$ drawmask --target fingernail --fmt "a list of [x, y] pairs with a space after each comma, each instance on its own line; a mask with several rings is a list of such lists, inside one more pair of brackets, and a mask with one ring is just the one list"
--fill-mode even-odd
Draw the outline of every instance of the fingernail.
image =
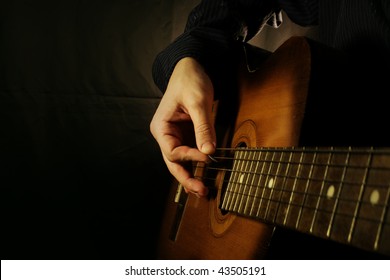
[[201, 152], [205, 154], [209, 154], [213, 152], [215, 148], [215, 144], [214, 144], [210, 142], [207, 142], [203, 144], [201, 148]]

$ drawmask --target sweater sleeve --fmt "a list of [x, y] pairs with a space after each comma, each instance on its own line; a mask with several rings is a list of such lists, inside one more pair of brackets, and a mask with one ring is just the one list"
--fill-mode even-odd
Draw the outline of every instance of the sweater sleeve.
[[[214, 83], [227, 75], [235, 66], [235, 59], [237, 58], [235, 53], [237, 42], [245, 42], [249, 40], [273, 17], [284, 7], [288, 10], [292, 11], [292, 14], [297, 14], [302, 8], [307, 6], [294, 3], [287, 5], [283, 2], [290, 2], [288, 1], [262, 0], [202, 0], [191, 12], [188, 17], [184, 32], [156, 56], [152, 69], [154, 81], [161, 91], [165, 92], [170, 77], [177, 62], [184, 57], [192, 57], [199, 61]], [[300, 22], [300, 16], [293, 17], [294, 21]], [[304, 0], [299, 2], [315, 2], [319, 0]], [[301, 20], [302, 24], [306, 24], [305, 20]], [[312, 12], [304, 11], [310, 14]]]

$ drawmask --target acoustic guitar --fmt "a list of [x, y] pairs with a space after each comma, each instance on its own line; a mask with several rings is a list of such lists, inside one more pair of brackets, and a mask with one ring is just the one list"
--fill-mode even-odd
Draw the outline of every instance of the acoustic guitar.
[[[216, 103], [214, 109], [219, 146], [210, 163], [194, 163], [194, 175], [204, 181], [210, 190], [208, 198], [199, 199], [193, 195], [187, 195], [178, 183], [173, 184], [162, 223], [158, 252], [159, 259], [242, 259], [277, 258], [277, 254], [269, 254], [279, 230], [285, 230], [284, 244], [294, 242], [293, 236], [298, 234], [302, 240], [309, 239], [325, 242], [325, 246], [340, 246], [341, 250], [351, 249], [353, 253], [362, 253], [362, 258], [388, 258], [390, 254], [390, 217], [389, 208], [390, 186], [390, 148], [378, 146], [322, 145], [327, 143], [336, 144], [343, 143], [340, 139], [342, 133], [356, 138], [361, 132], [351, 135], [352, 128], [365, 126], [364, 117], [356, 118], [358, 125], [353, 125], [355, 117], [348, 114], [349, 125], [337, 125], [344, 122], [334, 112], [345, 111], [343, 98], [331, 101], [329, 97], [311, 97], [322, 85], [313, 85], [315, 62], [314, 55], [318, 55], [318, 49], [305, 37], [291, 37], [274, 52], [264, 55], [257, 69], [251, 69], [245, 62], [239, 73], [238, 92], [234, 101]], [[324, 131], [330, 126], [336, 127], [336, 136], [331, 137]], [[333, 103], [339, 103], [340, 110], [326, 106]], [[222, 111], [222, 104], [234, 104], [234, 106]], [[329, 258], [339, 258], [338, 250]], [[320, 121], [306, 118], [321, 116]], [[318, 105], [315, 110], [308, 107], [314, 104]], [[303, 242], [295, 248], [307, 246]], [[335, 121], [327, 126], [329, 118]], [[330, 117], [323, 120], [324, 112]], [[296, 251], [297, 258], [303, 258]], [[367, 142], [355, 141], [359, 144]]]

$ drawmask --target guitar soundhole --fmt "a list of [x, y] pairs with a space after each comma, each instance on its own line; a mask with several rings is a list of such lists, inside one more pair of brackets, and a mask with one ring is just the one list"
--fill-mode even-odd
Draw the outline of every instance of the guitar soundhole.
[[213, 236], [220, 237], [224, 235], [229, 227], [230, 227], [237, 216], [233, 214], [228, 211], [221, 210], [222, 203], [225, 191], [227, 187], [233, 165], [233, 157], [234, 155], [231, 149], [221, 149], [214, 155], [217, 160], [216, 162], [212, 162], [206, 170], [206, 174], [205, 178], [212, 178], [207, 180], [209, 188], [209, 197], [210, 223]]
[[213, 178], [208, 185], [210, 190], [209, 194], [210, 204], [209, 202], [210, 210], [210, 223], [213, 235], [217, 236], [221, 236], [225, 234], [227, 229], [230, 227], [237, 216], [233, 213], [227, 210], [222, 209], [224, 198], [228, 188], [230, 177], [233, 171], [235, 150], [239, 147], [247, 147], [247, 139], [241, 138], [242, 141], [237, 141], [238, 145], [234, 145], [236, 148], [228, 149], [219, 149], [214, 156], [217, 161], [211, 163], [207, 169], [205, 178]]

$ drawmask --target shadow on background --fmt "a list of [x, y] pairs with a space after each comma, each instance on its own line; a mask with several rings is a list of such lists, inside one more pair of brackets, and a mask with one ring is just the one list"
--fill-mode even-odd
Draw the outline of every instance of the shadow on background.
[[154, 57], [171, 39], [174, 1], [88, 1], [64, 0], [54, 2], [43, 0], [35, 1], [1, 1], [0, 49], [0, 175], [2, 226], [1, 259], [154, 259], [154, 249], [160, 221], [161, 209], [170, 179], [156, 143], [149, 133], [149, 123], [161, 97], [152, 80], [151, 67]]

